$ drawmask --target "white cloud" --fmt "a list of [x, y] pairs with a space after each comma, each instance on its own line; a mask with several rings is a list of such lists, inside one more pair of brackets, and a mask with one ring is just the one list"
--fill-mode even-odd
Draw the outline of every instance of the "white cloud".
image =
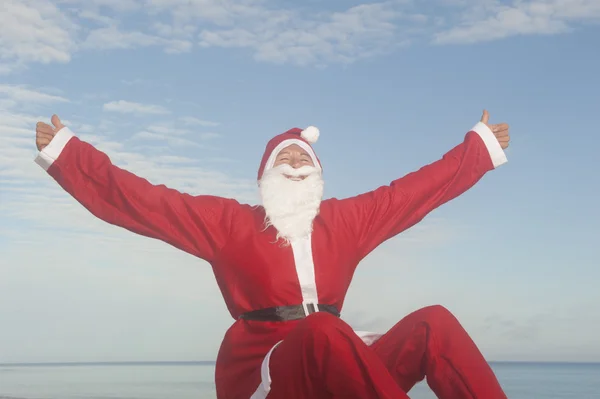
[[219, 125], [219, 123], [211, 121], [202, 120], [194, 117], [192, 117], [186, 116], [188, 117], [183, 117], [179, 119], [184, 123], [188, 125], [197, 125], [211, 127], [215, 127]]
[[332, 61], [345, 63], [391, 50], [404, 43], [402, 36], [394, 22], [403, 16], [390, 2], [357, 5], [345, 11], [328, 14], [306, 15], [292, 11], [271, 11], [263, 10], [264, 15], [257, 19], [249, 19], [241, 16], [233, 26], [220, 29], [203, 29], [200, 35], [200, 45], [204, 47], [235, 47], [252, 49], [257, 60], [278, 63], [290, 63], [300, 65], [324, 64]]
[[[346, 63], [390, 52], [414, 42], [431, 41], [437, 44], [470, 43], [500, 39], [516, 35], [555, 34], [568, 32], [587, 22], [594, 23], [600, 21], [600, 3], [596, 0], [554, 0], [514, 1], [437, 0], [432, 8], [411, 0], [391, 0], [358, 4], [345, 9], [325, 11], [296, 6], [284, 8], [279, 2], [264, 0], [62, 0], [58, 3], [47, 0], [5, 0], [0, 11], [0, 19], [4, 21], [0, 28], [0, 74], [5, 74], [31, 63], [69, 62], [74, 52], [117, 49], [123, 50], [144, 47], [157, 47], [172, 55], [212, 47], [234, 48], [249, 51], [256, 60], [270, 63], [304, 65], [326, 65], [332, 63]], [[130, 24], [131, 15], [141, 22], [138, 28]]]
[[[189, 146], [203, 148], [209, 148], [205, 145], [201, 143], [204, 141], [213, 140], [222, 136], [221, 134], [213, 132], [198, 132], [194, 130], [178, 128], [171, 125], [151, 125], [133, 135], [132, 140], [147, 142], [150, 141], [157, 141], [167, 143], [176, 146]], [[183, 136], [190, 136], [189, 138], [181, 137]]]
[[156, 105], [144, 104], [122, 100], [105, 103], [103, 106], [103, 110], [109, 112], [113, 112], [133, 114], [148, 114], [161, 115], [168, 114], [171, 112], [164, 107]]
[[132, 139], [147, 142], [151, 141], [155, 141], [168, 144], [173, 146], [192, 147], [196, 147], [203, 148], [203, 146], [199, 143], [189, 139], [179, 137], [175, 135], [164, 134], [156, 133], [146, 131], [142, 131], [133, 135]]
[[45, 64], [55, 62], [65, 63], [70, 61], [72, 52], [76, 49], [76, 37], [78, 26], [74, 23], [52, 2], [48, 0], [3, 0], [0, 9], [0, 58], [0, 72], [6, 73], [30, 63], [40, 63]]
[[151, 35], [137, 31], [121, 31], [114, 25], [93, 30], [87, 37], [81, 47], [88, 49], [130, 49], [139, 47], [160, 46], [164, 47], [165, 51], [169, 53], [181, 53], [190, 51], [192, 47], [192, 43], [186, 40], [168, 39], [159, 36]]
[[191, 130], [183, 128], [177, 128], [172, 125], [158, 125], [154, 124], [156, 125], [151, 125], [145, 128], [150, 132], [157, 133], [163, 135], [186, 135], [191, 133]]
[[477, 5], [468, 1], [467, 13], [459, 24], [437, 33], [434, 38], [434, 42], [438, 44], [446, 44], [473, 43], [501, 39], [517, 35], [548, 35], [568, 32], [574, 29], [577, 23], [600, 21], [600, 2], [596, 0], [538, 0], [534, 1], [514, 1], [510, 4], [498, 1], [490, 1]]
[[189, 25], [195, 21], [223, 26], [236, 24], [240, 19], [250, 19], [255, 21], [262, 19], [264, 23], [269, 20], [264, 17], [274, 18], [286, 13], [286, 11], [271, 11], [265, 7], [266, 1], [260, 0], [145, 0], [147, 8], [155, 12], [168, 12], [173, 16], [176, 26], [180, 26]]
[[87, 2], [95, 7], [107, 7], [112, 9], [116, 11], [121, 11], [123, 12], [139, 10], [142, 6], [142, 2], [135, 0], [87, 0]]
[[191, 24], [189, 25], [184, 24], [178, 25], [169, 25], [161, 22], [157, 22], [152, 25], [153, 30], [157, 32], [160, 36], [165, 37], [183, 37], [187, 38], [192, 39], [197, 30], [196, 26]]
[[42, 92], [38, 90], [32, 90], [22, 85], [14, 85], [0, 84], [0, 94], [7, 100], [12, 102], [13, 101], [19, 103], [40, 104], [45, 104], [59, 102], [68, 102], [69, 100], [63, 97]]
[[79, 17], [85, 20], [93, 21], [102, 25], [110, 26], [115, 25], [119, 22], [114, 18], [102, 15], [97, 12], [90, 10], [81, 10], [77, 13]]

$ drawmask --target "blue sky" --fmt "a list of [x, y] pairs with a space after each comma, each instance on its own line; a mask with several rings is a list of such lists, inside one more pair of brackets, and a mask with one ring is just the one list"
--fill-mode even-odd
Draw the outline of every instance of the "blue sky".
[[490, 360], [549, 360], [600, 361], [599, 237], [598, 114], [600, 99], [600, 2], [591, 0], [483, 1], [436, 0], [424, 7], [411, 0], [382, 2], [336, 1], [327, 2], [179, 0], [5, 0], [0, 11], [0, 193], [0, 361], [192, 360], [214, 359], [224, 332], [232, 323], [207, 264], [156, 241], [139, 237], [94, 219], [35, 165], [34, 124], [56, 113], [79, 135], [109, 154], [114, 163], [151, 180], [191, 193], [229, 196], [256, 203], [255, 175], [267, 139], [292, 127], [314, 125], [322, 131], [315, 148], [325, 167], [326, 196], [344, 197], [373, 189], [441, 157], [479, 120], [483, 107], [489, 110], [492, 123], [509, 122], [513, 136], [507, 162], [461, 197], [439, 209], [414, 228], [383, 245], [360, 265], [345, 305], [344, 316], [356, 328], [385, 331], [408, 312], [430, 304], [443, 304], [456, 314]]

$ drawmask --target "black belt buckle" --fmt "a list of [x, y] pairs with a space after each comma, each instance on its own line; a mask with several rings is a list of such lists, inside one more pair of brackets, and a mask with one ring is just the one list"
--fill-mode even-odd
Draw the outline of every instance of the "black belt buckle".
[[304, 311], [305, 317], [306, 317], [309, 315], [318, 311], [318, 309], [316, 309], [314, 304], [313, 303], [309, 303], [302, 306]]

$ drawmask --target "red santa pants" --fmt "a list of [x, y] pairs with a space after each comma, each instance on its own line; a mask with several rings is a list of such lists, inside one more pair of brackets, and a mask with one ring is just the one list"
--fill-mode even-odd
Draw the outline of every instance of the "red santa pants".
[[325, 312], [314, 313], [301, 321], [297, 326], [273, 352], [270, 361], [271, 389], [268, 399], [336, 399], [340, 398], [373, 399], [389, 399], [408, 398], [406, 393], [418, 382], [426, 378], [429, 386], [440, 399], [507, 399], [490, 367], [472, 340], [454, 316], [442, 306], [431, 306], [419, 310], [405, 317], [371, 346], [366, 345], [353, 331], [350, 326], [337, 317]]

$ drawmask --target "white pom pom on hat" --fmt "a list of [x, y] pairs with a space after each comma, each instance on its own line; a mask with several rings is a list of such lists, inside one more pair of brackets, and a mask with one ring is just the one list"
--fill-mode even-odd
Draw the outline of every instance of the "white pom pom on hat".
[[320, 135], [320, 132], [318, 128], [314, 126], [309, 126], [300, 133], [301, 137], [311, 144], [313, 144], [317, 142]]

